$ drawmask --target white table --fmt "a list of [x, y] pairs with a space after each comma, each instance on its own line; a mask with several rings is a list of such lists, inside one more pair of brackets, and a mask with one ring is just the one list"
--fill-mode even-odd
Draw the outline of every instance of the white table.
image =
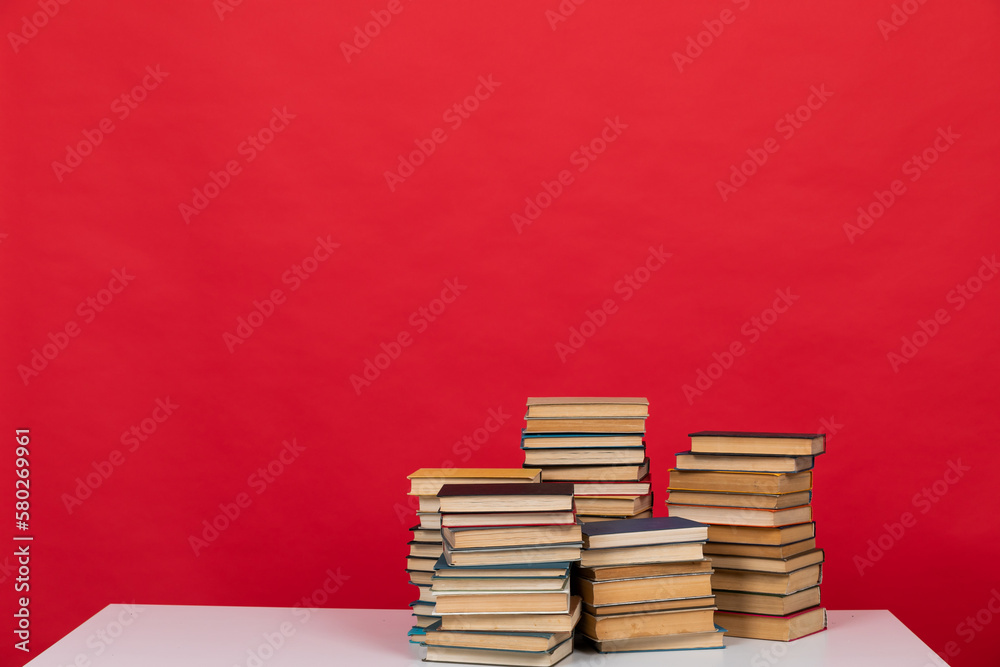
[[[408, 642], [405, 634], [412, 622], [407, 610], [298, 609], [280, 608], [137, 605], [114, 605], [109, 605], [27, 664], [35, 667], [408, 667], [447, 663], [421, 663], [422, 649]], [[573, 655], [558, 664], [562, 667], [708, 667], [792, 667], [801, 665], [839, 667], [940, 667], [946, 664], [887, 610], [867, 611], [829, 611], [829, 630], [791, 643], [726, 638], [726, 649], [601, 655], [588, 648], [576, 650]]]

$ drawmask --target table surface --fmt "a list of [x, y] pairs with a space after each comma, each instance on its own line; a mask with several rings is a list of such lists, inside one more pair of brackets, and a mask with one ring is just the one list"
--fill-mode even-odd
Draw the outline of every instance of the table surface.
[[[108, 606], [28, 663], [31, 667], [284, 667], [289, 666], [402, 667], [432, 664], [420, 662], [424, 649], [408, 642], [406, 634], [413, 620], [408, 610], [319, 609], [115, 604]], [[940, 667], [946, 664], [887, 610], [829, 611], [829, 630], [789, 643], [726, 637], [726, 649], [600, 655], [589, 648], [578, 649], [558, 665], [565, 667], [650, 667], [668, 662], [673, 667], [789, 667], [798, 665], [840, 667]]]

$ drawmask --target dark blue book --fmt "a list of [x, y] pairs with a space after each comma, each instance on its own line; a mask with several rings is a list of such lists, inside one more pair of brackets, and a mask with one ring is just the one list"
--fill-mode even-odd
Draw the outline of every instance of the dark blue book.
[[584, 549], [651, 545], [703, 541], [707, 541], [708, 533], [708, 525], [679, 517], [654, 517], [642, 519], [628, 519], [593, 522], [589, 522], [582, 525]]

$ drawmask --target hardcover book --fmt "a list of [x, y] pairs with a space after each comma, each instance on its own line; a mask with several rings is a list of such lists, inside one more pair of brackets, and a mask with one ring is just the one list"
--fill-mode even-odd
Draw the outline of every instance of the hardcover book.
[[695, 453], [775, 455], [792, 456], [813, 456], [821, 454], [825, 451], [825, 434], [804, 433], [711, 431], [703, 431], [689, 434], [692, 440], [691, 451]]
[[635, 546], [681, 542], [704, 541], [708, 535], [708, 527], [704, 524], [678, 517], [657, 517], [655, 518], [611, 521], [588, 524], [582, 528], [582, 536], [584, 547], [590, 549], [625, 546]]

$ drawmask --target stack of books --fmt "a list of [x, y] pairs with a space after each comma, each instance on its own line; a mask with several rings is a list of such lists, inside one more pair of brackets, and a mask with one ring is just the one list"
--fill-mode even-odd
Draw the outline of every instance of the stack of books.
[[449, 482], [470, 484], [503, 483], [536, 483], [540, 481], [540, 469], [422, 468], [407, 476], [411, 485], [409, 495], [418, 498], [418, 524], [412, 527], [413, 539], [408, 543], [409, 551], [406, 571], [410, 578], [410, 583], [418, 587], [418, 597], [410, 606], [416, 620], [409, 633], [412, 642], [420, 644], [426, 628], [437, 620], [432, 614], [434, 604], [430, 589], [434, 566], [443, 553], [441, 530], [441, 519], [437, 494], [444, 484]]
[[580, 600], [570, 595], [570, 564], [581, 559], [581, 527], [575, 522], [573, 485], [556, 483], [528, 484], [445, 484], [438, 494], [442, 523], [443, 553], [434, 568], [430, 588], [434, 603], [433, 614], [441, 618], [426, 628], [422, 643], [427, 647], [427, 660], [499, 665], [552, 665], [573, 652], [573, 631], [580, 614]]
[[541, 468], [543, 482], [572, 482], [574, 486], [578, 519], [583, 522], [628, 518], [652, 517], [652, 496], [649, 478], [649, 462], [645, 452], [645, 421], [648, 415], [648, 401], [644, 398], [596, 398], [558, 397], [554, 398], [529, 398], [521, 445], [525, 455], [524, 467]]
[[703, 546], [708, 536], [708, 526], [676, 516], [633, 520], [616, 520], [582, 525], [584, 550], [573, 580], [584, 604], [580, 631], [601, 652], [621, 652], [712, 648], [723, 648], [723, 630], [715, 625], [711, 562], [703, 556]]
[[824, 552], [816, 546], [811, 500], [813, 458], [826, 450], [824, 434], [730, 432], [706, 431], [691, 434], [691, 450], [677, 454], [677, 467], [670, 472], [668, 509], [671, 517], [682, 517], [709, 524], [705, 554], [711, 559], [714, 572], [711, 583], [719, 610], [715, 619], [730, 635], [787, 642], [825, 629], [827, 611], [819, 605]]

